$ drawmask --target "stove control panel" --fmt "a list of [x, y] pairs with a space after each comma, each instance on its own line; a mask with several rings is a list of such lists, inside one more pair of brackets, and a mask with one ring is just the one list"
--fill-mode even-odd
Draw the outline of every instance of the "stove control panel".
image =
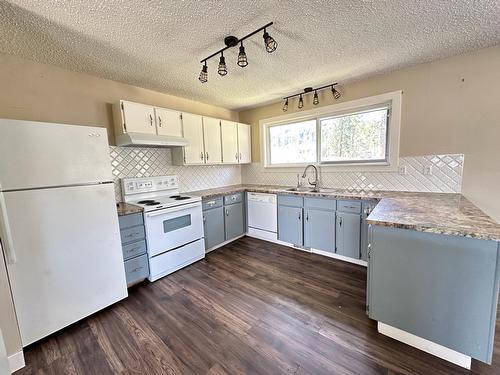
[[124, 195], [132, 194], [152, 192], [156, 192], [166, 190], [178, 189], [178, 176], [174, 175], [169, 176], [161, 176], [138, 178], [126, 178], [122, 179], [122, 190]]

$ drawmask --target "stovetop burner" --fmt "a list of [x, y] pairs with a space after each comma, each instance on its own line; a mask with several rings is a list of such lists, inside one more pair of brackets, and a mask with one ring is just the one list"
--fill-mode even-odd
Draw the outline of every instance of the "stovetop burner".
[[174, 199], [182, 197], [179, 195], [171, 195], [173, 196], [169, 196], [169, 198], [173, 198]]
[[175, 200], [182, 200], [189, 199], [192, 197], [186, 196], [178, 196], [180, 197], [176, 197]]
[[143, 200], [136, 202], [139, 204], [146, 204], [155, 202], [156, 201], [151, 199], [149, 200]]

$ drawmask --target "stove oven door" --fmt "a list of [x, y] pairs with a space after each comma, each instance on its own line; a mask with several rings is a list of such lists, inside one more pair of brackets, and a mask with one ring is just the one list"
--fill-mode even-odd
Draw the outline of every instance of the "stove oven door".
[[145, 222], [149, 257], [153, 257], [164, 252], [180, 247], [203, 237], [203, 227], [201, 202], [193, 203], [146, 213], [145, 214]]

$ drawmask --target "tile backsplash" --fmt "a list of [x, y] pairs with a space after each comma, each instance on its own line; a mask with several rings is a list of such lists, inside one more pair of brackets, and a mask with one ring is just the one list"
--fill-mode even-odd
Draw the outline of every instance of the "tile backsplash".
[[118, 202], [122, 200], [121, 193], [120, 178], [129, 177], [144, 177], [164, 175], [179, 175], [180, 192], [191, 191], [237, 184], [241, 184], [241, 167], [237, 165], [219, 166], [176, 166], [172, 165], [171, 149], [167, 148], [133, 147], [124, 147], [110, 146], [110, 153], [112, 169], [115, 185], [115, 197]]
[[[178, 175], [181, 192], [191, 191], [244, 183], [295, 186], [297, 179], [297, 171], [287, 171], [264, 168], [259, 162], [241, 166], [234, 165], [202, 166], [173, 166], [170, 148], [126, 147], [110, 146], [110, 156], [115, 185], [115, 196], [117, 201], [122, 200], [121, 193], [120, 178], [129, 177], [143, 177], [163, 175]], [[406, 167], [406, 174], [397, 172], [341, 171], [337, 172], [320, 168], [320, 185], [324, 187], [370, 190], [414, 191], [429, 192], [461, 192], [464, 158], [464, 154], [449, 154], [445, 155], [431, 155], [399, 158], [399, 167]], [[432, 170], [431, 174], [425, 174], [424, 169], [431, 166]]]
[[[461, 192], [464, 158], [464, 154], [448, 154], [446, 155], [432, 155], [409, 157], [401, 157], [399, 161], [399, 167], [406, 167], [406, 173], [402, 174], [398, 172], [341, 171], [337, 172], [320, 168], [320, 186], [325, 187], [354, 189], [361, 190], [381, 190], [404, 191], [433, 192]], [[297, 170], [291, 172], [269, 168], [264, 168], [259, 162], [242, 166], [242, 183], [248, 183], [278, 185], [295, 186], [297, 181]], [[424, 168], [431, 166], [431, 174], [424, 174]]]

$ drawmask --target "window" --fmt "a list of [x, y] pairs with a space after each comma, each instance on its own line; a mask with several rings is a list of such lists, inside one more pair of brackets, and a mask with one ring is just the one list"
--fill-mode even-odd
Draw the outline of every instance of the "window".
[[388, 110], [387, 108], [372, 109], [363, 112], [351, 113], [335, 117], [323, 118], [319, 119], [321, 149], [320, 158], [320, 162], [334, 163], [357, 162], [366, 162], [387, 161]]
[[270, 164], [295, 164], [316, 162], [316, 120], [305, 121], [278, 125], [269, 127]]
[[262, 139], [263, 158], [265, 167], [292, 167], [303, 168], [305, 164], [320, 164], [340, 170], [361, 170], [369, 164], [371, 170], [384, 171], [393, 171], [397, 169], [399, 154], [399, 136], [401, 112], [402, 91], [388, 93], [294, 113], [286, 114], [269, 119], [260, 120]]

